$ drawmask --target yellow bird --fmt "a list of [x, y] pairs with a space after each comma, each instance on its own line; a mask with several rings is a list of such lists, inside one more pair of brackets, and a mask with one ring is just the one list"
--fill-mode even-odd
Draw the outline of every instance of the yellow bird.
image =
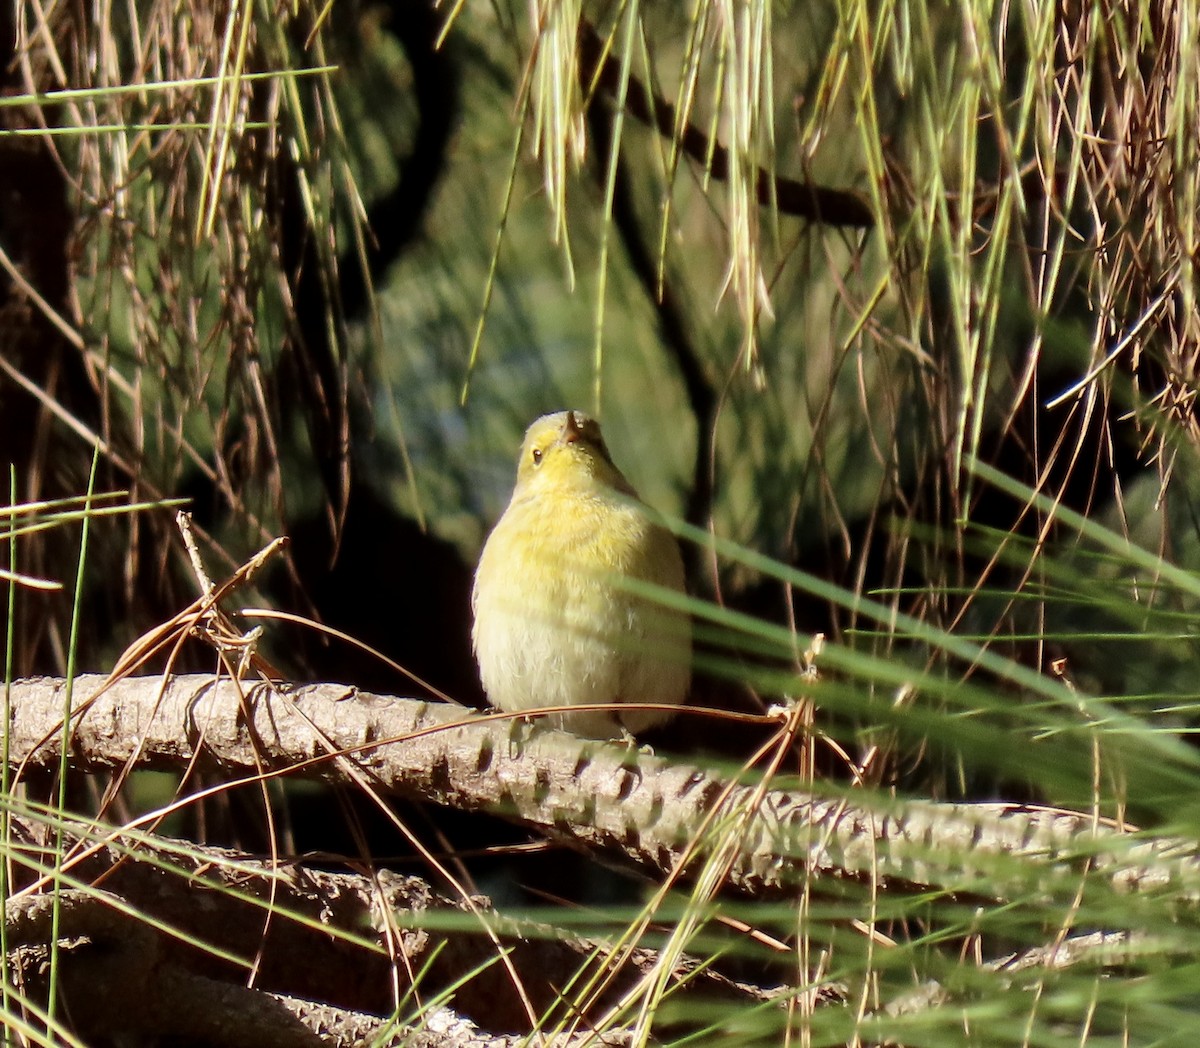
[[[484, 687], [493, 706], [508, 712], [596, 703], [656, 703], [676, 705], [684, 700], [690, 681], [691, 630], [688, 614], [665, 606], [621, 583], [632, 579], [684, 593], [684, 571], [678, 545], [670, 532], [650, 519], [632, 487], [612, 461], [596, 421], [579, 411], [564, 411], [540, 417], [528, 428], [520, 453], [516, 485], [510, 503], [485, 543], [474, 580], [472, 640]], [[616, 710], [547, 715], [551, 724], [593, 738], [613, 738], [646, 730], [669, 719], [671, 710]]]

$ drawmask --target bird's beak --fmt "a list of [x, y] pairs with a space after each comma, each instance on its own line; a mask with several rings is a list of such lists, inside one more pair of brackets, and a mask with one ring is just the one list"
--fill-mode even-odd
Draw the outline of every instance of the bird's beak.
[[582, 430], [576, 419], [573, 411], [568, 410], [562, 436], [562, 442], [565, 444], [571, 444], [576, 442], [582, 438]]

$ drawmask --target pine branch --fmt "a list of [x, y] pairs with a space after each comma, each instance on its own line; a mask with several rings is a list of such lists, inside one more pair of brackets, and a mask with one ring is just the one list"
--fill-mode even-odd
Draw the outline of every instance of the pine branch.
[[[617, 852], [659, 875], [693, 872], [700, 857], [732, 849], [727, 882], [750, 895], [791, 895], [806, 878], [856, 883], [879, 890], [946, 890], [989, 898], [1011, 898], [1031, 892], [1071, 898], [1084, 877], [1122, 891], [1181, 887], [1192, 900], [1200, 889], [1200, 859], [1195, 841], [1134, 836], [1097, 824], [1090, 815], [999, 804], [896, 803], [862, 790], [845, 799], [732, 783], [711, 771], [523, 724], [511, 718], [485, 718], [448, 705], [377, 696], [339, 685], [243, 686], [197, 674], [170, 679], [129, 678], [108, 684], [100, 675], [76, 680], [77, 713], [71, 739], [73, 763], [88, 770], [126, 765], [177, 768], [188, 760], [230, 776], [256, 777], [258, 770], [365, 785], [466, 810], [492, 812], [579, 847]], [[17, 682], [12, 689], [14, 759], [41, 765], [57, 761], [62, 680], [44, 678]], [[724, 837], [704, 839], [699, 828], [716, 815], [725, 821]]]
[[[362, 873], [319, 870], [301, 858], [268, 859], [124, 828], [94, 827], [68, 820], [65, 827], [69, 856], [63, 868], [67, 885], [104, 885], [107, 902], [97, 907], [87, 901], [98, 892], [87, 888], [64, 935], [111, 943], [105, 953], [125, 968], [141, 965], [136, 984], [166, 966], [211, 982], [242, 986], [252, 977], [255, 987], [301, 1001], [322, 1000], [345, 1012], [378, 1019], [394, 1009], [396, 992], [428, 1002], [453, 988], [455, 1008], [464, 1018], [497, 1029], [520, 1029], [528, 1022], [512, 988], [510, 967], [540, 1015], [559, 1004], [565, 973], [579, 972], [604, 953], [607, 944], [540, 923], [506, 917], [477, 895], [472, 906], [438, 891], [424, 879], [383, 870]], [[43, 869], [47, 826], [31, 817], [13, 819], [18, 845], [11, 851], [27, 890], [7, 911], [10, 943], [47, 943], [49, 895], [28, 894]], [[775, 998], [779, 991], [734, 982], [686, 957], [673, 971], [678, 993], [748, 1005]], [[662, 961], [657, 950], [640, 947], [615, 972], [601, 1008], [632, 989], [647, 970]], [[511, 965], [497, 964], [497, 943], [483, 932], [480, 916], [493, 930]], [[839, 996], [826, 985], [819, 996], [823, 1002]]]
[[[206, 977], [160, 955], [157, 938], [147, 924], [129, 912], [125, 901], [111, 892], [78, 889], [61, 893], [60, 937], [64, 940], [59, 975], [60, 991], [77, 1034], [85, 1038], [172, 1039], [237, 1048], [348, 1048], [362, 1044], [415, 1046], [430, 1048], [514, 1048], [526, 1038], [488, 1034], [447, 1007], [429, 1007], [415, 1023], [392, 1023], [386, 1018]], [[46, 893], [7, 901], [5, 914], [14, 948], [9, 958], [19, 972], [25, 997], [44, 1005], [48, 989], [46, 955], [54, 897]], [[582, 1038], [548, 1037], [542, 1043], [559, 1048], [582, 1044]]]

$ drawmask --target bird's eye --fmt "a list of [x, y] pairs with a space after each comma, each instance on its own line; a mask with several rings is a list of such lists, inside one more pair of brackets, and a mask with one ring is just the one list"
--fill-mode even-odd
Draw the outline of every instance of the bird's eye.
[[532, 448], [531, 456], [535, 466], [541, 463], [543, 456], [543, 451], [539, 448]]

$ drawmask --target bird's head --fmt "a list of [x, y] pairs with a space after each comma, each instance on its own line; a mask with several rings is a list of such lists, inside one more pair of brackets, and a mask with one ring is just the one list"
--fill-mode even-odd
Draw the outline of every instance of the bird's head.
[[635, 495], [633, 488], [613, 463], [596, 420], [579, 411], [568, 410], [542, 416], [530, 425], [524, 439], [519, 458], [516, 496], [538, 491], [566, 490], [597, 485], [609, 487], [631, 496]]

